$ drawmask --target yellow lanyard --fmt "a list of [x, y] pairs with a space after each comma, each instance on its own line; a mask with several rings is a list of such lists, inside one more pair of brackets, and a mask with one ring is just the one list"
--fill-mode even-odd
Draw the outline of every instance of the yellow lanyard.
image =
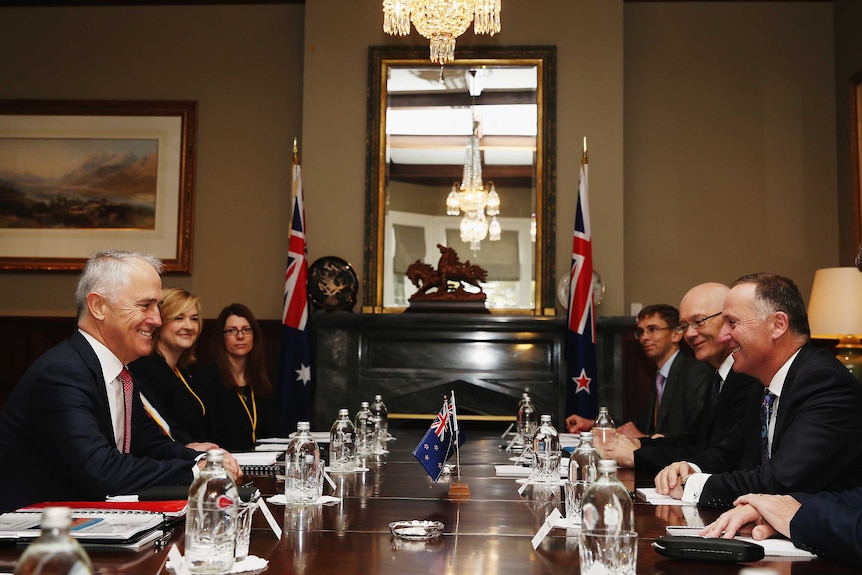
[[206, 410], [205, 405], [198, 395], [194, 392], [181, 373], [178, 368], [174, 367], [173, 371], [182, 382], [185, 386], [191, 395], [197, 400], [201, 407], [202, 413], [204, 415], [206, 415]]
[[252, 427], [252, 441], [256, 443], [256, 426], [258, 417], [257, 416], [257, 410], [253, 388], [249, 388], [250, 392], [252, 407], [252, 411], [250, 411], [245, 398], [241, 392], [237, 390], [237, 394], [243, 405]]

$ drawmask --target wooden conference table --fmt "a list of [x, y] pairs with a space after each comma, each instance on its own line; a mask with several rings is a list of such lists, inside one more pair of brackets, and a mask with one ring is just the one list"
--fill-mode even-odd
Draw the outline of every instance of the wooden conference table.
[[[535, 551], [530, 541], [555, 505], [564, 511], [560, 490], [528, 488], [523, 496], [517, 495], [518, 484], [511, 478], [496, 478], [494, 465], [507, 463], [507, 454], [499, 448], [503, 440], [487, 434], [481, 437], [471, 434], [461, 453], [462, 481], [468, 483], [472, 495], [466, 499], [449, 499], [447, 483], [433, 484], [411, 454], [423, 432], [417, 430], [394, 431], [397, 440], [389, 444], [391, 453], [367, 462], [370, 471], [334, 477], [343, 498], [339, 505], [287, 509], [269, 505], [277, 518], [284, 517], [284, 534], [279, 542], [269, 529], [260, 513], [255, 516], [249, 553], [269, 559], [268, 574], [362, 575], [449, 574], [503, 574], [532, 575], [580, 573], [577, 534], [555, 528]], [[711, 564], [664, 559], [651, 548], [652, 539], [664, 535], [666, 526], [684, 524], [681, 507], [655, 507], [641, 501], [635, 504], [636, 530], [639, 534], [637, 574], [733, 574], [745, 567], [762, 567], [792, 575], [855, 573], [859, 571], [818, 559], [768, 559], [748, 565]], [[168, 552], [150, 549], [138, 553], [95, 550], [89, 552], [97, 573], [157, 574]], [[389, 522], [412, 519], [437, 520], [445, 524], [444, 536], [430, 542], [401, 541], [390, 536]], [[0, 573], [11, 572], [21, 549], [0, 548]], [[251, 477], [267, 497], [284, 487], [272, 477]], [[631, 491], [637, 482], [632, 470], [623, 470], [620, 475]], [[709, 510], [700, 510], [700, 518], [709, 522], [718, 514]], [[170, 544], [177, 543], [182, 550], [182, 529], [180, 525]], [[650, 478], [646, 478], [637, 485], [649, 485]]]

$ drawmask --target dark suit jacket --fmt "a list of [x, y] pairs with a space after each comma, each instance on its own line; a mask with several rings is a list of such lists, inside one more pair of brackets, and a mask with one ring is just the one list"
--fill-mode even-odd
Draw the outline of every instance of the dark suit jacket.
[[828, 350], [818, 350], [809, 343], [804, 345], [790, 367], [780, 396], [773, 438], [771, 460], [760, 466], [760, 427], [759, 404], [750, 406], [742, 424], [743, 442], [739, 470], [712, 475], [705, 483], [699, 501], [700, 506], [729, 508], [736, 497], [746, 493], [788, 493], [798, 491], [810, 492], [847, 490], [862, 485], [862, 442], [857, 440], [862, 434], [862, 386]]
[[699, 463], [704, 472], [711, 473], [734, 469], [739, 465], [737, 460], [729, 468], [723, 453], [717, 453], [715, 461], [709, 461], [703, 454], [708, 452], [707, 446], [720, 443], [733, 434], [741, 441], [741, 424], [748, 405], [754, 400], [759, 404], [763, 388], [759, 381], [747, 375], [736, 372], [731, 369], [722, 387], [714, 410], [709, 414], [705, 408], [701, 413], [694, 433], [674, 435], [655, 439], [641, 438], [641, 447], [634, 452], [635, 468], [649, 472], [657, 472], [676, 461], [692, 461], [700, 456]]
[[680, 352], [673, 361], [665, 385], [657, 416], [654, 418], [656, 395], [654, 387], [643, 413], [634, 422], [641, 431], [648, 435], [659, 433], [666, 435], [691, 434], [695, 432], [703, 405], [705, 394], [714, 371], [712, 367]]
[[132, 362], [129, 367], [134, 377], [136, 387], [156, 409], [169, 424], [173, 438], [181, 444], [214, 441], [214, 433], [209, 419], [206, 413], [206, 396], [197, 389], [195, 379], [191, 374], [183, 373], [184, 378], [197, 396], [195, 397], [169, 366], [161, 355], [153, 354]]
[[135, 493], [154, 485], [190, 484], [193, 476], [191, 468], [197, 453], [169, 440], [145, 413], [138, 397], [134, 394], [131, 454], [120, 454], [116, 446], [103, 374], [96, 354], [83, 336], [77, 331], [71, 338], [57, 345], [37, 359], [14, 388], [0, 415], [0, 501], [0, 512], [43, 501], [102, 500], [109, 495]]
[[225, 386], [216, 365], [210, 365], [197, 375], [199, 389], [207, 395], [207, 402], [214, 431], [214, 441], [221, 447], [230, 451], [240, 452], [254, 450], [255, 439], [272, 437], [274, 432], [273, 396], [265, 397], [255, 394], [255, 402], [257, 410], [257, 425], [253, 432], [251, 420], [237, 393]]
[[792, 494], [802, 505], [790, 523], [791, 538], [795, 546], [811, 551], [820, 556], [851, 565], [862, 566], [862, 487], [850, 491], [831, 493], [825, 492], [814, 495], [797, 493]]

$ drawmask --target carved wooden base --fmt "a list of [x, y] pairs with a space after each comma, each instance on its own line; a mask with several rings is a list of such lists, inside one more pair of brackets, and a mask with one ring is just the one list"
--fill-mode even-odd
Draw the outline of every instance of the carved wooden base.
[[448, 497], [452, 499], [460, 499], [469, 498], [471, 494], [468, 484], [464, 483], [457, 482], [453, 482], [450, 486], [448, 493]]
[[472, 313], [490, 314], [490, 311], [485, 306], [484, 301], [413, 301], [405, 311], [405, 313]]

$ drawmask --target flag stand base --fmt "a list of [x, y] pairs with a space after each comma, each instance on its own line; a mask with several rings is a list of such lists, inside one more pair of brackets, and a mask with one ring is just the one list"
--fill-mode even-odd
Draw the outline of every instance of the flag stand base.
[[470, 490], [468, 484], [464, 483], [457, 482], [453, 482], [450, 486], [448, 493], [449, 498], [458, 499], [465, 498], [469, 498], [471, 495]]

